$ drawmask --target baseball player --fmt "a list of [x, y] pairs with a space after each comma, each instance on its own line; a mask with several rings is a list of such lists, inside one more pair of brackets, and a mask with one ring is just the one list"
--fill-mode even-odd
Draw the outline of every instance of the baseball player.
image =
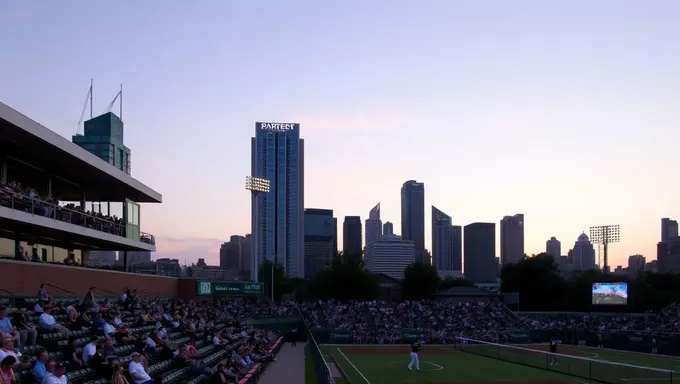
[[420, 371], [419, 364], [419, 358], [418, 353], [421, 348], [422, 350], [422, 343], [421, 341], [417, 341], [411, 345], [410, 362], [408, 365], [408, 368], [411, 372], [412, 370], [413, 365], [415, 365], [417, 371]]

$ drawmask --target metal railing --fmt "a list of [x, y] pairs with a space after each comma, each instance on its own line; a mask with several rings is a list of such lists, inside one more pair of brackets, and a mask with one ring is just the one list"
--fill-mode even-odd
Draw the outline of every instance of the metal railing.
[[77, 293], [74, 292], [69, 290], [52, 284], [46, 283], [44, 283], [44, 285], [49, 287], [54, 288], [67, 293], [74, 296], [78, 296]]
[[[126, 237], [126, 226], [122, 223], [114, 221], [109, 218], [98, 217], [92, 214], [45, 201], [16, 193], [8, 191], [5, 189], [0, 191], [0, 205], [13, 209], [67, 223], [122, 237]], [[140, 232], [140, 241], [148, 244], [155, 245], [155, 237], [149, 233]]]
[[15, 294], [12, 292], [8, 290], [2, 289], [0, 287], [0, 292], [3, 292], [9, 294], [10, 301], [12, 308], [15, 308], [16, 306], [16, 301]]
[[311, 330], [308, 325], [302, 312], [296, 302], [296, 307], [299, 315], [303, 322], [305, 329], [307, 340], [307, 348], [309, 348], [316, 378], [318, 384], [335, 384], [335, 382], [329, 368], [317, 343]]

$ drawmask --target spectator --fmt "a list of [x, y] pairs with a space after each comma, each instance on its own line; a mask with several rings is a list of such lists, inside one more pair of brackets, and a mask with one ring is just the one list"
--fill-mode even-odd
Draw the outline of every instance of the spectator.
[[7, 315], [7, 308], [3, 307], [0, 307], [0, 337], [4, 339], [5, 338], [11, 338], [16, 346], [21, 346], [20, 335], [16, 328], [12, 324], [10, 320]]
[[70, 336], [65, 347], [63, 351], [63, 356], [68, 365], [69, 369], [78, 369], [82, 367], [84, 363], [80, 359], [77, 354], [77, 350], [74, 337]]
[[36, 344], [37, 336], [37, 330], [35, 325], [28, 321], [26, 314], [27, 310], [25, 308], [21, 308], [14, 314], [12, 322], [19, 332], [20, 336], [21, 345], [31, 346]]
[[16, 379], [14, 373], [13, 368], [15, 365], [17, 360], [14, 356], [8, 355], [10, 356], [6, 356], [0, 360], [0, 383], [5, 384], [12, 384], [16, 383]]
[[83, 347], [82, 356], [82, 362], [87, 365], [89, 361], [92, 356], [96, 353], [97, 349], [97, 344], [99, 339], [98, 336], [94, 335], [90, 337], [90, 341], [88, 344]]
[[42, 384], [67, 384], [67, 377], [65, 374], [67, 363], [63, 362], [60, 362], [55, 364], [54, 372], [47, 375], [45, 377]]
[[132, 360], [129, 365], [128, 371], [135, 384], [153, 384], [154, 381], [152, 379], [149, 375], [149, 370], [147, 366], [147, 362], [139, 352], [135, 352], [131, 354]]
[[40, 350], [37, 354], [37, 359], [34, 366], [31, 371], [35, 380], [35, 384], [42, 384], [44, 377], [48, 374], [46, 364], [48, 360], [48, 354], [46, 350]]

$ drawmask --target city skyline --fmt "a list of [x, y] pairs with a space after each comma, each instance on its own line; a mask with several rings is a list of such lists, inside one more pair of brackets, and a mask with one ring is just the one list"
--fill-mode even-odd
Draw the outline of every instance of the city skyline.
[[[525, 253], [536, 254], [545, 251], [545, 242], [553, 236], [562, 242], [563, 254], [589, 226], [607, 224], [621, 225], [621, 242], [610, 246], [610, 266], [626, 265], [629, 255], [642, 254], [648, 261], [656, 258], [660, 218], [680, 218], [680, 209], [675, 201], [680, 183], [666, 176], [674, 160], [680, 113], [675, 106], [680, 98], [680, 55], [674, 48], [680, 35], [680, 26], [674, 20], [680, 5], [673, 1], [598, 3], [579, 1], [544, 3], [535, 1], [497, 2], [494, 7], [474, 2], [429, 3], [362, 2], [362, 13], [351, 4], [320, 4], [295, 0], [298, 7], [278, 3], [264, 9], [251, 4], [206, 1], [202, 7], [170, 0], [162, 10], [147, 4], [122, 0], [115, 9], [91, 2], [59, 3], [43, 1], [6, 4], [0, 16], [0, 34], [17, 37], [3, 43], [9, 58], [0, 64], [0, 99], [64, 137], [72, 138], [90, 81], [94, 77], [94, 111], [101, 114], [124, 83], [125, 145], [132, 150], [132, 176], [163, 193], [164, 204], [141, 206], [142, 230], [157, 236], [157, 258], [166, 257], [217, 264], [219, 247], [233, 235], [250, 233], [249, 194], [243, 190], [243, 176], [250, 173], [249, 146], [253, 121], [295, 121], [302, 125], [306, 151], [305, 208], [332, 209], [337, 218], [364, 214], [380, 200], [382, 221], [390, 221], [401, 232], [399, 188], [410, 178], [426, 184], [425, 207], [434, 205], [451, 216], [454, 226], [484, 221], [499, 224], [502, 217], [521, 211], [525, 216]], [[425, 248], [431, 249], [431, 218], [425, 215]], [[593, 171], [602, 163], [608, 166], [604, 175]], [[500, 234], [496, 231], [496, 256], [500, 256]], [[431, 150], [440, 143], [447, 143], [443, 150]], [[343, 248], [340, 227], [338, 247]]]

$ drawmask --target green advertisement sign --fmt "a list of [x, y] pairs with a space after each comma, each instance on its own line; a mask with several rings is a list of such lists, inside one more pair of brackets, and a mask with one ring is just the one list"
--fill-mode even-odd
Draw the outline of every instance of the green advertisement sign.
[[263, 284], [259, 283], [245, 282], [225, 282], [203, 281], [196, 280], [195, 284], [196, 296], [261, 296], [263, 293]]

